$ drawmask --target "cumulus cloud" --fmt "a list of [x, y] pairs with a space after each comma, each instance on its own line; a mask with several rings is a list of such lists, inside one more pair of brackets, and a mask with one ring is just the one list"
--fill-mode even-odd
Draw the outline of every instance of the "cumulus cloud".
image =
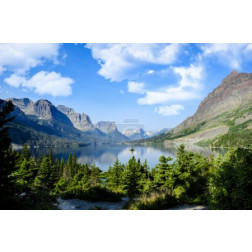
[[72, 92], [71, 84], [73, 84], [74, 80], [68, 77], [64, 77], [59, 74], [61, 73], [40, 71], [29, 79], [27, 79], [23, 77], [16, 74], [12, 74], [11, 76], [3, 80], [7, 83], [7, 84], [16, 87], [22, 86], [22, 87], [30, 89], [37, 93], [41, 95], [48, 94], [54, 96], [67, 96], [71, 94]]
[[7, 70], [20, 74], [23, 74], [30, 69], [42, 64], [46, 60], [51, 60], [56, 62], [59, 54], [59, 50], [60, 46], [59, 44], [36, 44], [38, 43], [30, 44], [24, 44], [20, 43], [16, 44], [0, 44], [0, 73]]
[[165, 65], [170, 64], [175, 62], [182, 46], [178, 44], [87, 44], [86, 47], [91, 49], [92, 55], [94, 59], [96, 59], [101, 67], [98, 73], [105, 78], [111, 81], [121, 81], [127, 79], [129, 79], [129, 75], [133, 73], [137, 68], [147, 64], [156, 64]]
[[145, 84], [141, 82], [142, 83], [138, 82], [137, 82], [132, 81], [128, 82], [128, 92], [132, 93], [141, 94], [145, 93]]
[[245, 43], [240, 44], [236, 43], [231, 44], [223, 43], [217, 43], [215, 44], [206, 44], [201, 47], [201, 48], [203, 52], [200, 56], [201, 59], [205, 57], [205, 58], [210, 57], [215, 57], [218, 61], [220, 63], [223, 65], [227, 66], [232, 69], [241, 69], [244, 59], [250, 51], [252, 48], [251, 44], [243, 44]]
[[9, 77], [4, 79], [4, 83], [5, 82], [9, 85], [17, 88], [21, 85], [26, 82], [26, 79], [23, 77], [16, 74], [13, 74]]
[[143, 105], [163, 104], [168, 102], [175, 101], [189, 100], [199, 98], [200, 82], [202, 78], [203, 68], [201, 65], [196, 66], [192, 64], [188, 67], [176, 67], [172, 68], [173, 72], [181, 77], [177, 85], [171, 86], [165, 88], [161, 91], [147, 91], [144, 97], [137, 99], [138, 104]]
[[154, 111], [155, 112], [161, 115], [166, 116], [179, 115], [181, 110], [185, 109], [184, 108], [183, 106], [178, 104], [173, 104], [175, 105], [165, 106], [160, 106], [155, 108]]

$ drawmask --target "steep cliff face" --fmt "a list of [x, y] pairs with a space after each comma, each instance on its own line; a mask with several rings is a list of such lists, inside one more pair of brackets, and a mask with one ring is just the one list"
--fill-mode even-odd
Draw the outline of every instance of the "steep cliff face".
[[39, 100], [34, 102], [27, 98], [18, 99], [14, 98], [6, 99], [11, 100], [15, 106], [15, 110], [12, 114], [16, 116], [14, 121], [11, 124], [10, 133], [12, 137], [12, 141], [15, 143], [22, 144], [26, 142], [32, 145], [50, 145], [50, 141], [52, 141], [52, 145], [71, 143], [73, 142], [82, 144], [91, 143], [101, 143], [120, 142], [128, 140], [128, 138], [121, 134], [117, 129], [115, 123], [111, 122], [101, 122], [97, 123], [97, 127], [93, 124], [89, 116], [83, 113], [77, 113], [71, 108], [62, 105], [55, 107], [49, 100]]
[[74, 126], [76, 128], [82, 131], [95, 131], [95, 128], [90, 118], [87, 114], [81, 113], [77, 113], [71, 108], [69, 108], [63, 105], [59, 105], [58, 107], [57, 105], [57, 109], [66, 115], [70, 120]]
[[175, 128], [159, 136], [155, 136], [142, 142], [163, 142], [168, 145], [170, 144], [193, 143], [215, 146], [226, 146], [231, 145], [235, 146], [236, 142], [232, 140], [235, 134], [239, 133], [241, 135], [250, 135], [249, 131], [252, 129], [252, 74], [244, 73], [238, 73], [237, 71], [233, 71], [230, 75], [225, 78], [218, 87], [211, 92], [200, 104], [195, 114], [185, 120]]
[[101, 121], [97, 123], [96, 122], [95, 127], [98, 129], [102, 132], [106, 134], [108, 138], [109, 139], [114, 142], [120, 142], [130, 140], [126, 136], [119, 132], [116, 126], [116, 123], [114, 122], [105, 121]]
[[113, 133], [111, 132], [117, 131], [116, 123], [115, 122], [103, 121], [99, 121], [101, 122], [97, 122], [95, 125], [96, 129], [97, 128], [106, 134]]
[[12, 103], [16, 106], [22, 111], [26, 114], [32, 114], [36, 113], [34, 111], [34, 102], [28, 98], [23, 98], [19, 99], [15, 98], [9, 98], [8, 100], [12, 101]]
[[58, 110], [50, 101], [41, 99], [36, 102], [34, 102], [27, 98], [18, 99], [14, 98], [11, 98], [7, 100], [11, 100], [16, 107], [17, 107], [27, 115], [33, 116], [39, 120], [50, 120], [54, 119], [55, 120], [63, 123], [69, 126], [73, 125], [67, 116]]
[[202, 123], [206, 123], [212, 120], [220, 115], [224, 113], [243, 106], [249, 105], [252, 101], [252, 74], [243, 73], [239, 73], [235, 70], [228, 76], [222, 81], [223, 82], [201, 102], [195, 114], [187, 119], [179, 125], [173, 129], [173, 133], [176, 133], [187, 128], [191, 128], [196, 126]]

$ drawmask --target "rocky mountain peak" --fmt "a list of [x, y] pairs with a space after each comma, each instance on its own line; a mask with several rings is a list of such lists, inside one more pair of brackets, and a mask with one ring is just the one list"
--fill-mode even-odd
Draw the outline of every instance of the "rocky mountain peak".
[[199, 123], [208, 121], [217, 116], [231, 110], [243, 105], [248, 104], [252, 102], [252, 74], [244, 73], [238, 73], [235, 69], [222, 81], [220, 85], [211, 92], [200, 104], [195, 114], [187, 119], [174, 129], [174, 132], [178, 132], [188, 127], [193, 127]]
[[233, 70], [227, 77], [223, 79], [222, 83], [226, 82], [230, 82], [230, 80], [234, 79], [238, 74], [237, 70]]
[[101, 131], [107, 134], [113, 132], [113, 131], [117, 131], [116, 123], [115, 122], [105, 121], [99, 121], [101, 122], [97, 122], [95, 125], [95, 127], [99, 129]]
[[10, 99], [6, 99], [12, 101], [12, 103], [16, 106], [22, 111], [27, 114], [32, 111], [32, 108], [34, 104], [34, 102], [28, 98], [19, 98], [21, 99], [13, 98], [8, 98]]
[[90, 118], [87, 114], [81, 113], [76, 113], [73, 108], [69, 108], [63, 105], [59, 105], [58, 107], [57, 105], [57, 109], [63, 113], [70, 119], [74, 126], [76, 128], [82, 131], [86, 131], [95, 130], [95, 128]]

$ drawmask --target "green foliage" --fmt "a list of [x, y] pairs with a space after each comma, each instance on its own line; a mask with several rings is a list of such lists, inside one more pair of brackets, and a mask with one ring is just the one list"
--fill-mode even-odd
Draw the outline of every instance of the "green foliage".
[[49, 157], [45, 156], [42, 161], [38, 174], [38, 176], [36, 177], [34, 182], [36, 187], [46, 189], [48, 190], [53, 189], [54, 185], [56, 181], [56, 174], [54, 165], [52, 165], [51, 160], [50, 161]]
[[156, 188], [165, 189], [170, 188], [172, 187], [172, 183], [170, 180], [171, 177], [170, 177], [173, 167], [173, 165], [168, 163], [173, 160], [171, 159], [173, 158], [169, 157], [162, 156], [159, 158], [159, 162], [157, 165], [154, 169], [154, 184]]
[[129, 197], [133, 197], [139, 193], [141, 189], [141, 180], [142, 178], [141, 167], [137, 161], [136, 160], [134, 156], [127, 162], [123, 175], [123, 189], [125, 190]]
[[222, 157], [221, 156], [215, 160], [213, 174], [210, 181], [210, 207], [214, 209], [252, 209], [252, 151], [243, 149], [230, 150], [230, 151]]
[[123, 179], [124, 165], [121, 164], [117, 158], [113, 166], [109, 167], [109, 169], [106, 175], [107, 181], [107, 186], [113, 190], [118, 191], [122, 188], [121, 187]]
[[13, 174], [16, 178], [18, 184], [20, 184], [23, 191], [29, 189], [31, 189], [33, 184], [34, 179], [36, 176], [38, 172], [38, 168], [33, 157], [30, 157], [28, 161], [25, 157], [24, 159], [20, 166], [20, 168], [14, 173]]
[[173, 197], [169, 191], [153, 191], [153, 192], [145, 194], [143, 194], [138, 198], [135, 200], [133, 200], [126, 204], [124, 208], [131, 210], [155, 210], [168, 209], [178, 204], [178, 201]]
[[212, 145], [214, 147], [223, 147], [221, 146], [228, 147], [250, 147], [252, 144], [252, 130], [250, 129], [241, 130], [237, 129], [232, 129], [226, 134], [220, 137], [216, 140], [214, 142]]
[[1, 205], [5, 205], [7, 209], [13, 205], [13, 198], [16, 192], [15, 189], [15, 180], [11, 175], [16, 169], [16, 153], [12, 151], [10, 143], [10, 139], [8, 133], [8, 129], [7, 124], [14, 119], [9, 115], [14, 109], [14, 105], [10, 102], [6, 102], [0, 99], [0, 195]]
[[[183, 203], [192, 204], [209, 204], [210, 209], [252, 209], [252, 151], [249, 147], [252, 140], [252, 130], [247, 129], [249, 122], [238, 125], [234, 124], [236, 117], [241, 115], [239, 111], [233, 112], [231, 120], [230, 114], [224, 116], [230, 128], [229, 132], [220, 138], [208, 141], [214, 146], [240, 146], [247, 147], [247, 150], [242, 148], [230, 150], [223, 156], [207, 158], [200, 154], [186, 151], [184, 145], [180, 146], [177, 151], [176, 159], [173, 161], [171, 157], [161, 156], [158, 163], [151, 171], [146, 160], [142, 163], [133, 156], [126, 165], [121, 164], [117, 159], [107, 172], [103, 172], [94, 164], [90, 165], [77, 163], [76, 154], [70, 154], [67, 161], [55, 159], [51, 149], [48, 156], [37, 158], [31, 157], [27, 144], [18, 154], [11, 149], [6, 126], [11, 119], [9, 115], [13, 108], [10, 103], [4, 103], [0, 101], [0, 198], [4, 209], [56, 209], [56, 197], [74, 198], [74, 197], [91, 201], [120, 201], [123, 195], [131, 198], [126, 208], [131, 209], [167, 209]], [[180, 134], [190, 134], [204, 126], [203, 122], [198, 128], [188, 129]], [[162, 136], [172, 139], [169, 133]]]

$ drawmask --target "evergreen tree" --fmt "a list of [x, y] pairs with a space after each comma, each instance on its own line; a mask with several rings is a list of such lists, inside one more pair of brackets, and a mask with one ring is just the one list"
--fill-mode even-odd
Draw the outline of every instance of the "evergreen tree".
[[120, 163], [118, 159], [117, 158], [113, 166], [111, 167], [109, 167], [109, 169], [107, 173], [107, 184], [110, 188], [118, 190], [121, 186], [122, 184], [122, 180], [123, 176], [124, 166]]
[[73, 158], [71, 153], [70, 152], [67, 163], [68, 171], [68, 175], [71, 180], [73, 173]]
[[29, 160], [30, 156], [31, 156], [30, 153], [29, 149], [27, 144], [24, 144], [21, 150], [19, 157], [19, 163], [21, 166], [22, 162], [26, 159], [27, 160]]
[[214, 165], [213, 176], [210, 182], [210, 204], [211, 208], [216, 209], [252, 209], [252, 150], [238, 148], [238, 149], [228, 151], [224, 156], [219, 158], [215, 160]]
[[33, 183], [38, 171], [35, 161], [33, 157], [29, 157], [31, 158], [28, 160], [25, 158], [21, 164], [19, 169], [14, 173], [14, 175], [16, 178], [18, 183], [22, 186], [22, 190], [30, 190], [32, 187]]
[[40, 187], [44, 189], [48, 189], [48, 190], [52, 189], [56, 181], [55, 169], [54, 168], [51, 164], [49, 157], [46, 156], [44, 157], [39, 170], [38, 175], [36, 178], [35, 182], [36, 186]]
[[63, 171], [65, 166], [65, 162], [63, 158], [62, 158], [60, 162], [60, 167], [59, 172], [60, 176], [63, 176]]
[[75, 152], [72, 156], [72, 175], [75, 175], [77, 172], [77, 158]]
[[90, 180], [90, 185], [94, 187], [97, 186], [99, 186], [101, 183], [100, 175], [102, 171], [97, 167], [96, 166], [94, 163], [93, 165], [91, 165], [90, 171], [90, 175], [89, 182]]
[[52, 149], [50, 149], [49, 154], [49, 160], [52, 167], [54, 164], [54, 157]]
[[128, 161], [123, 174], [123, 187], [129, 196], [129, 197], [133, 197], [139, 193], [141, 188], [141, 184], [142, 174], [139, 165], [134, 156]]
[[162, 155], [159, 159], [159, 162], [157, 166], [156, 165], [156, 170], [154, 180], [155, 186], [161, 189], [167, 188], [171, 188], [173, 187], [173, 183], [171, 179], [172, 165], [168, 163], [173, 160], [172, 159], [172, 158], [168, 156], [166, 159], [166, 157]]
[[14, 106], [10, 101], [6, 102], [0, 99], [0, 195], [1, 205], [6, 209], [11, 209], [12, 199], [15, 193], [14, 183], [14, 179], [11, 175], [16, 169], [16, 157], [12, 154], [11, 143], [10, 139], [8, 135], [8, 128], [7, 123], [11, 122], [15, 118], [10, 116], [10, 113], [14, 110]]

